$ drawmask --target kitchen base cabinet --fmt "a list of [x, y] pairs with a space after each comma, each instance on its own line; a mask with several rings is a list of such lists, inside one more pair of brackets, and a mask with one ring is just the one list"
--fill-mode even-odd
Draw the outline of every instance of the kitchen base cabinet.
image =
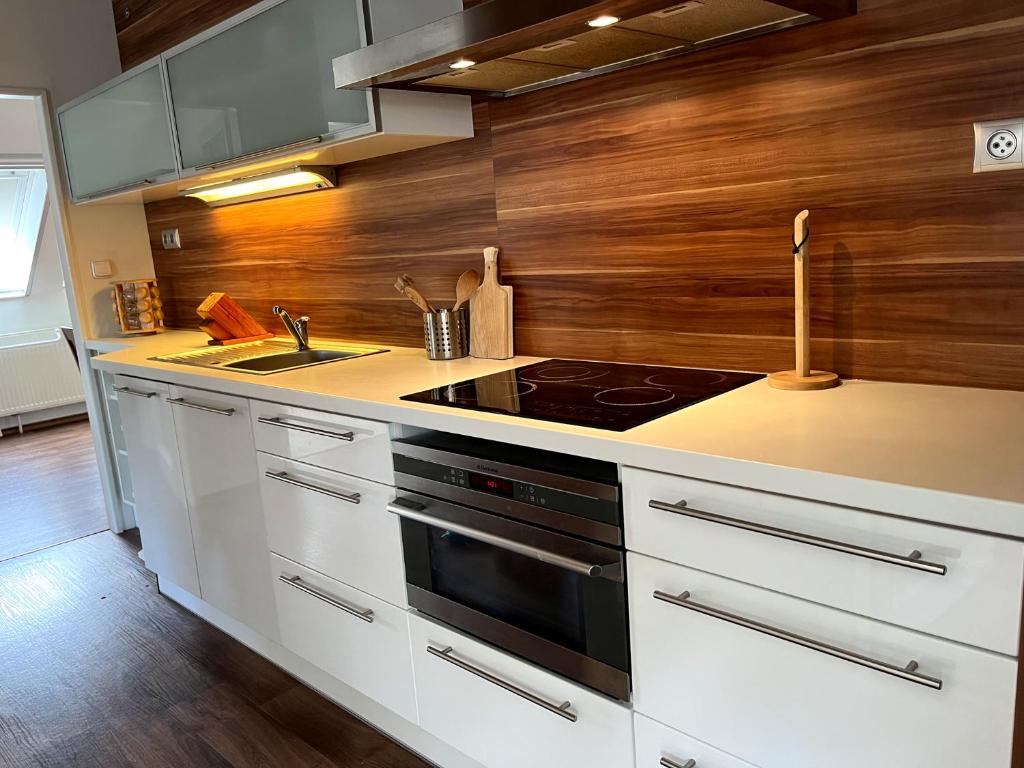
[[949, 528], [806, 500], [625, 467], [623, 475], [626, 540], [628, 549], [919, 631], [1010, 655], [1017, 655], [1024, 576], [1024, 542]]
[[406, 589], [399, 518], [387, 511], [386, 506], [396, 495], [392, 487], [260, 453], [258, 463], [270, 550], [275, 553], [401, 607], [406, 607]]
[[548, 766], [563, 768], [622, 768], [633, 764], [632, 715], [627, 708], [466, 636], [411, 613], [409, 619], [420, 726], [488, 768], [518, 768]]
[[192, 524], [186, 499], [173, 415], [166, 401], [169, 391], [167, 384], [117, 375], [113, 389], [117, 393], [130, 470], [134, 485], [136, 519], [140, 529], [146, 566], [163, 580], [170, 581], [196, 596], [200, 596], [200, 582], [193, 542]]
[[694, 761], [692, 768], [756, 768], [750, 764], [724, 753], [642, 715], [635, 713], [634, 718], [636, 753], [636, 768], [682, 768], [688, 765], [689, 761]]
[[271, 640], [278, 635], [270, 573], [266, 528], [261, 505], [259, 476], [249, 411], [249, 401], [243, 398], [182, 387], [171, 387], [167, 402], [173, 415], [203, 599]]
[[393, 486], [394, 476], [388, 424], [354, 417], [258, 401], [251, 401], [253, 426], [258, 451]]
[[416, 708], [406, 612], [372, 596], [317, 573], [277, 555], [272, 555], [272, 567], [282, 645], [336, 678], [412, 722], [416, 722]]
[[1017, 667], [1013, 659], [867, 619], [688, 568], [630, 553], [628, 558], [632, 636], [634, 704], [637, 711], [763, 768], [862, 768], [866, 766], [927, 766], [931, 768], [959, 768], [964, 765], [1009, 768]]

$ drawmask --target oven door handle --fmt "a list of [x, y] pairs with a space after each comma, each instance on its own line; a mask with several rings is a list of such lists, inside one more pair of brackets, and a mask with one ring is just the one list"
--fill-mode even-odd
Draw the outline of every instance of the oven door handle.
[[399, 498], [387, 505], [387, 510], [398, 516], [458, 534], [477, 541], [487, 544], [577, 573], [590, 577], [622, 580], [622, 571], [620, 562], [605, 564], [590, 563], [518, 542], [511, 539], [482, 531], [430, 515], [412, 507]]

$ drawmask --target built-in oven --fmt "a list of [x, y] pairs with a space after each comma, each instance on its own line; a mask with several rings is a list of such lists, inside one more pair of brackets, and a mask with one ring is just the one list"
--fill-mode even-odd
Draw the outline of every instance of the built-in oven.
[[615, 464], [440, 433], [428, 433], [394, 442], [395, 477], [400, 490], [389, 511], [400, 516], [409, 602], [416, 610], [615, 698], [630, 699], [628, 632], [620, 486]]

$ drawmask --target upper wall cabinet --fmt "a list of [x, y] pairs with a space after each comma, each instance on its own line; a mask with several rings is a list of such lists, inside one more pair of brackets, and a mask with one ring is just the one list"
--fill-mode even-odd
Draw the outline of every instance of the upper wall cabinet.
[[474, 136], [470, 97], [456, 94], [404, 92], [375, 93], [335, 89], [332, 59], [431, 19], [445, 17], [462, 8], [461, 0], [416, 0], [410, 13], [410, 0], [266, 0], [162, 54], [158, 60], [126, 74], [58, 112], [73, 200], [77, 202], [101, 198], [113, 203], [148, 201], [176, 196], [189, 188], [278, 170], [298, 164], [336, 165]]
[[67, 175], [73, 199], [79, 201], [175, 179], [178, 175], [160, 63], [154, 59], [60, 109], [58, 113]]
[[211, 36], [188, 42], [165, 57], [183, 168], [191, 171], [291, 145], [318, 142], [335, 135], [372, 132], [371, 103], [364, 92], [335, 90], [331, 62], [333, 54], [356, 50], [364, 44], [360, 0], [286, 0], [228, 29], [213, 29]]

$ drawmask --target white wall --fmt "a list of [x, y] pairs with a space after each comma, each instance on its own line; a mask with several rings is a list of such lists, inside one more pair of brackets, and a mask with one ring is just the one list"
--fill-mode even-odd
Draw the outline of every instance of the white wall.
[[0, 0], [0, 86], [48, 89], [55, 107], [65, 103], [120, 73], [120, 67], [111, 0]]
[[[0, 91], [6, 86], [16, 88], [44, 88], [50, 92], [52, 107], [57, 108], [121, 73], [111, 0], [0, 0]], [[153, 276], [154, 272], [143, 204], [68, 206], [69, 262], [78, 300], [78, 314], [86, 337], [110, 336], [118, 330], [110, 306], [109, 293], [111, 280]], [[96, 279], [91, 276], [90, 261], [106, 259], [114, 261], [113, 277]]]
[[[29, 294], [25, 298], [0, 299], [0, 334], [42, 328], [51, 328], [70, 324], [70, 318], [61, 270], [55, 222], [47, 206], [35, 270]], [[34, 158], [42, 162], [40, 132], [36, 119], [36, 109], [33, 99], [0, 98], [0, 166], [6, 157], [23, 163]]]

